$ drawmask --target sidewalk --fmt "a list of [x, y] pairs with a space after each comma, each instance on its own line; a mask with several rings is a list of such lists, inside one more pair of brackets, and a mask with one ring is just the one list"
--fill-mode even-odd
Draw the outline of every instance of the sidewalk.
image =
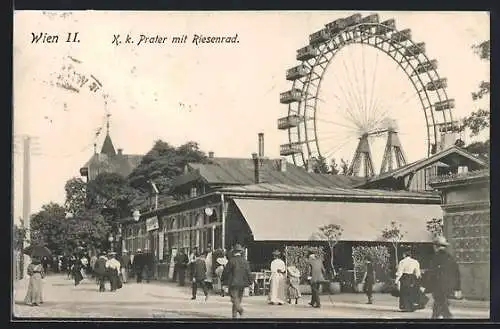
[[[340, 307], [375, 310], [386, 311], [393, 311], [398, 308], [398, 299], [389, 294], [374, 294], [374, 304], [366, 304], [367, 300], [366, 295], [359, 293], [343, 293], [332, 295], [324, 294], [320, 296], [325, 305], [330, 304]], [[490, 306], [490, 301], [478, 301], [461, 299], [463, 300], [450, 300], [450, 307], [453, 313], [460, 314], [474, 314], [483, 315], [489, 318]], [[155, 286], [162, 286], [169, 287], [169, 292], [175, 292], [176, 295], [181, 295], [185, 296], [191, 294], [191, 289], [188, 281], [186, 287], [181, 287], [172, 282], [158, 281], [151, 281], [148, 285]], [[267, 296], [250, 296], [245, 298], [245, 302], [252, 303], [267, 304]], [[430, 299], [426, 309], [432, 309], [433, 300], [431, 294], [427, 295]], [[309, 301], [311, 295], [303, 295], [302, 300]]]

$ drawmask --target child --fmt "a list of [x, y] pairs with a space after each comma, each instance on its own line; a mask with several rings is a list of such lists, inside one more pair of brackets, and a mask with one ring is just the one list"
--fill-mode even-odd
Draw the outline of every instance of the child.
[[292, 299], [295, 299], [295, 304], [298, 304], [298, 300], [301, 296], [301, 294], [299, 290], [300, 278], [300, 272], [295, 266], [291, 266], [287, 268], [288, 276], [288, 281], [287, 279], [288, 287], [288, 303], [291, 304]]
[[363, 282], [363, 290], [367, 296], [368, 300], [367, 304], [372, 304], [373, 302], [373, 285], [375, 281], [375, 274], [373, 265], [372, 260], [370, 256], [366, 256], [365, 258], [366, 266], [366, 270], [363, 279], [362, 284]]

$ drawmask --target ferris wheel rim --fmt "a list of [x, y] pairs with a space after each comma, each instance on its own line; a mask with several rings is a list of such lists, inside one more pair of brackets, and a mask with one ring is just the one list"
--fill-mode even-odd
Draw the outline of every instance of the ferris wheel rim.
[[[320, 52], [314, 57], [313, 65], [304, 59], [301, 64], [308, 64], [310, 71], [303, 83], [301, 100], [298, 102], [296, 114], [302, 115], [302, 123], [296, 127], [288, 129], [290, 143], [306, 144], [308, 159], [313, 153], [310, 148], [315, 148], [316, 154], [322, 156], [316, 124], [316, 114], [318, 98], [318, 94], [321, 89], [321, 82], [337, 52], [346, 47], [355, 44], [370, 46], [390, 57], [404, 72], [406, 76], [410, 81], [420, 100], [420, 106], [423, 111], [426, 122], [427, 140], [427, 157], [431, 154], [432, 142], [437, 145], [438, 141], [437, 128], [439, 124], [453, 123], [452, 108], [447, 108], [440, 111], [435, 110], [427, 89], [421, 75], [427, 76], [431, 82], [441, 79], [437, 68], [432, 68], [422, 73], [416, 73], [415, 68], [420, 64], [432, 62], [424, 51], [412, 57], [406, 54], [408, 48], [418, 45], [410, 38], [403, 41], [394, 41], [388, 36], [401, 31], [380, 23], [361, 23], [341, 30], [330, 36], [328, 40], [314, 47]], [[311, 147], [311, 139], [308, 135], [307, 120], [308, 107], [307, 100], [311, 80], [313, 75], [321, 76], [314, 96], [313, 115], [314, 147]], [[449, 100], [445, 87], [431, 91], [437, 96], [438, 102]], [[337, 37], [351, 32], [353, 33], [347, 41], [338, 44], [334, 41]], [[388, 31], [383, 34], [372, 33], [373, 27], [383, 26]], [[321, 67], [319, 63], [321, 58], [327, 58], [326, 67]], [[379, 44], [370, 44], [369, 39], [382, 40]], [[301, 124], [304, 124], [304, 140], [300, 136]], [[294, 128], [297, 132], [297, 139], [293, 140], [291, 132]], [[390, 55], [390, 50], [401, 56], [401, 61], [397, 60], [395, 55]], [[435, 118], [440, 114], [437, 112], [442, 112], [443, 119], [441, 123]], [[300, 154], [304, 164], [306, 161], [303, 150]], [[367, 32], [362, 30], [361, 27], [371, 27]], [[292, 158], [297, 165], [295, 153]], [[389, 45], [388, 50], [384, 49], [383, 45]], [[291, 114], [291, 104], [289, 104], [289, 114]], [[320, 67], [320, 74], [315, 70]], [[325, 55], [331, 54], [330, 59]], [[331, 43], [337, 47], [330, 47]], [[447, 113], [450, 119], [445, 118]], [[435, 78], [431, 77], [432, 72]], [[425, 97], [421, 96], [422, 91]], [[416, 60], [413, 65], [412, 60]]]

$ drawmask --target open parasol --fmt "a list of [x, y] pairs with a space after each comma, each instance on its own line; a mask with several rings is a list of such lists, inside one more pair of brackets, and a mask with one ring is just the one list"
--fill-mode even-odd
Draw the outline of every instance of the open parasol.
[[293, 266], [289, 266], [287, 269], [289, 275], [293, 277], [300, 277], [300, 272], [297, 267]]
[[50, 250], [47, 247], [38, 245], [30, 245], [23, 250], [23, 253], [32, 257], [40, 257], [38, 258], [46, 257], [50, 257], [52, 254]]

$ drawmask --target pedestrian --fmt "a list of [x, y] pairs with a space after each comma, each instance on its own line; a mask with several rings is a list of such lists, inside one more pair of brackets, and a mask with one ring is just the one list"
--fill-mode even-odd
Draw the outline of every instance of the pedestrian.
[[136, 277], [136, 282], [138, 283], [142, 283], [144, 267], [145, 265], [144, 255], [141, 248], [138, 248], [134, 257], [132, 266], [133, 266]]
[[216, 284], [214, 285], [215, 291], [221, 295], [223, 298], [225, 294], [224, 292], [224, 288], [223, 284], [222, 277], [224, 271], [224, 267], [226, 266], [228, 262], [227, 258], [225, 256], [218, 258], [217, 257], [216, 262], [217, 266], [215, 270], [215, 272]]
[[274, 258], [270, 266], [271, 270], [270, 283], [270, 292], [268, 298], [268, 303], [271, 305], [281, 305], [285, 304], [286, 292], [286, 278], [285, 280], [286, 267], [285, 262], [280, 258], [281, 252], [276, 249], [272, 254]]
[[246, 259], [242, 257], [243, 248], [240, 244], [236, 244], [233, 249], [233, 253], [224, 269], [222, 278], [224, 283], [229, 287], [229, 294], [231, 298], [232, 306], [232, 317], [237, 318], [238, 313], [241, 317], [245, 311], [241, 305], [244, 289], [252, 284], [250, 266]]
[[291, 266], [287, 268], [288, 278], [288, 303], [291, 304], [292, 300], [295, 300], [295, 304], [298, 304], [298, 299], [301, 298], [301, 294], [299, 289], [300, 279], [301, 274], [297, 267], [293, 266]]
[[144, 251], [143, 255], [144, 269], [144, 276], [147, 284], [148, 283], [149, 283], [153, 275], [154, 261], [154, 257], [152, 253], [150, 252], [148, 248], [145, 248]]
[[206, 252], [197, 254], [192, 266], [192, 300], [196, 300], [198, 287], [201, 287], [204, 293], [206, 302], [208, 299], [208, 288], [205, 281], [206, 277], [207, 269], [205, 260], [206, 258]]
[[429, 273], [429, 280], [427, 280], [425, 290], [429, 290], [432, 294], [434, 302], [431, 319], [437, 319], [442, 317], [445, 319], [453, 318], [449, 308], [448, 296], [454, 294], [454, 298], [461, 299], [461, 279], [458, 265], [454, 258], [450, 255], [446, 249], [449, 244], [444, 237], [438, 237], [434, 242], [434, 248], [435, 254], [430, 264]]
[[108, 255], [109, 259], [106, 263], [106, 267], [108, 274], [110, 282], [110, 290], [113, 292], [120, 288], [120, 284], [121, 282], [119, 277], [120, 269], [120, 263], [116, 258], [116, 252], [110, 252]]
[[42, 284], [42, 280], [45, 275], [43, 266], [40, 259], [32, 256], [32, 262], [28, 265], [27, 269], [27, 273], [29, 277], [29, 282], [27, 292], [24, 300], [27, 305], [33, 306], [37, 306], [43, 303]]
[[375, 271], [374, 266], [371, 258], [368, 254], [365, 258], [365, 267], [366, 267], [363, 279], [362, 280], [363, 286], [363, 290], [365, 293], [368, 299], [367, 304], [372, 304], [373, 302], [373, 285], [375, 281]]
[[179, 252], [178, 257], [179, 262], [178, 265], [178, 271], [179, 285], [181, 286], [185, 286], [186, 272], [186, 270], [188, 266], [189, 260], [186, 251], [188, 250], [182, 250], [182, 248]]
[[416, 308], [418, 293], [417, 295], [418, 287], [418, 281], [421, 277], [420, 265], [418, 261], [412, 258], [410, 248], [403, 251], [403, 259], [399, 262], [396, 274], [395, 283], [398, 285], [400, 293], [399, 300], [399, 307], [402, 312], [414, 312]]
[[131, 262], [130, 257], [127, 250], [123, 250], [122, 252], [122, 256], [120, 257], [121, 273], [122, 281], [125, 285], [127, 283], [128, 279], [128, 273], [131, 266]]
[[72, 274], [74, 281], [74, 285], [77, 286], [78, 286], [83, 279], [82, 270], [82, 264], [79, 258], [75, 256], [73, 259]]
[[205, 284], [209, 291], [213, 289], [214, 273], [214, 262], [213, 253], [212, 249], [211, 244], [208, 244], [208, 248], [206, 252], [205, 262], [206, 264], [207, 271], [206, 275]]
[[321, 308], [321, 303], [319, 293], [321, 283], [325, 281], [325, 274], [326, 272], [322, 260], [317, 258], [315, 253], [311, 251], [309, 252], [308, 271], [309, 273], [308, 278], [310, 282], [311, 288], [311, 302], [308, 304], [315, 308]]
[[106, 264], [108, 260], [105, 253], [104, 252], [100, 252], [99, 258], [96, 262], [95, 267], [95, 272], [97, 277], [99, 288], [99, 292], [103, 292], [106, 290], [105, 287], [105, 283], [107, 279], [107, 277]]
[[92, 278], [96, 278], [95, 269], [95, 265], [97, 261], [98, 257], [94, 254], [93, 254], [90, 259], [90, 262], [89, 262]]

